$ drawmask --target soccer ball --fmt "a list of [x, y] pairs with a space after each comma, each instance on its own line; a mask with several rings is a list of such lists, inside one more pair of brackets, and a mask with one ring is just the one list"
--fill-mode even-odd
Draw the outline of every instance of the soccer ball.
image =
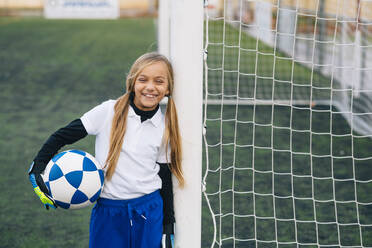
[[101, 166], [92, 155], [86, 152], [78, 150], [68, 150], [55, 155], [48, 164], [42, 176], [45, 184], [49, 190], [51, 196], [59, 207], [66, 209], [76, 209], [85, 207], [90, 205], [97, 200], [102, 190], [104, 179], [104, 173]]

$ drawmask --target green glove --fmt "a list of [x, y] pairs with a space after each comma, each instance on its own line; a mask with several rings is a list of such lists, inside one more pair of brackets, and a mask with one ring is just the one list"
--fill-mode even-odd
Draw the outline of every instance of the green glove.
[[55, 209], [57, 206], [54, 201], [49, 195], [49, 191], [44, 182], [41, 176], [40, 172], [37, 171], [34, 167], [34, 163], [33, 161], [29, 170], [29, 179], [33, 187], [34, 191], [41, 201], [46, 209], [49, 210], [50, 207]]

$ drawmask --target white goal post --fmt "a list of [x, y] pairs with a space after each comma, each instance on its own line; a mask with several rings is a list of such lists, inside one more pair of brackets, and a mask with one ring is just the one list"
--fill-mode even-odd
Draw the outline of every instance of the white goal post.
[[161, 0], [159, 3], [158, 48], [159, 52], [167, 56], [172, 63], [175, 75], [175, 81], [174, 98], [178, 112], [179, 123], [182, 140], [183, 157], [182, 164], [186, 184], [184, 189], [179, 189], [176, 184], [174, 187], [175, 216], [176, 214], [175, 243], [176, 247], [185, 248], [191, 247], [196, 248], [200, 247], [201, 241], [201, 190], [202, 160], [202, 107], [203, 57], [203, 1], [197, 0]]

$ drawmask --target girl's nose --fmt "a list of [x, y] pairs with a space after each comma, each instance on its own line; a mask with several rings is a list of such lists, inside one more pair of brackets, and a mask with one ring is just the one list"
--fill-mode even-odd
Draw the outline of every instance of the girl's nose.
[[155, 84], [152, 80], [148, 80], [150, 81], [146, 84], [146, 89], [149, 90], [154, 90], [155, 86]]

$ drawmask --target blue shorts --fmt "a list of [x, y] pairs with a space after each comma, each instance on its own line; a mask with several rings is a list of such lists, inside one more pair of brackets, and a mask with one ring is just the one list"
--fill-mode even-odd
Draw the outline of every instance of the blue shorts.
[[89, 248], [161, 248], [163, 213], [163, 202], [159, 190], [154, 192], [135, 199], [125, 200], [115, 200], [99, 198], [92, 211], [90, 222], [90, 227]]

